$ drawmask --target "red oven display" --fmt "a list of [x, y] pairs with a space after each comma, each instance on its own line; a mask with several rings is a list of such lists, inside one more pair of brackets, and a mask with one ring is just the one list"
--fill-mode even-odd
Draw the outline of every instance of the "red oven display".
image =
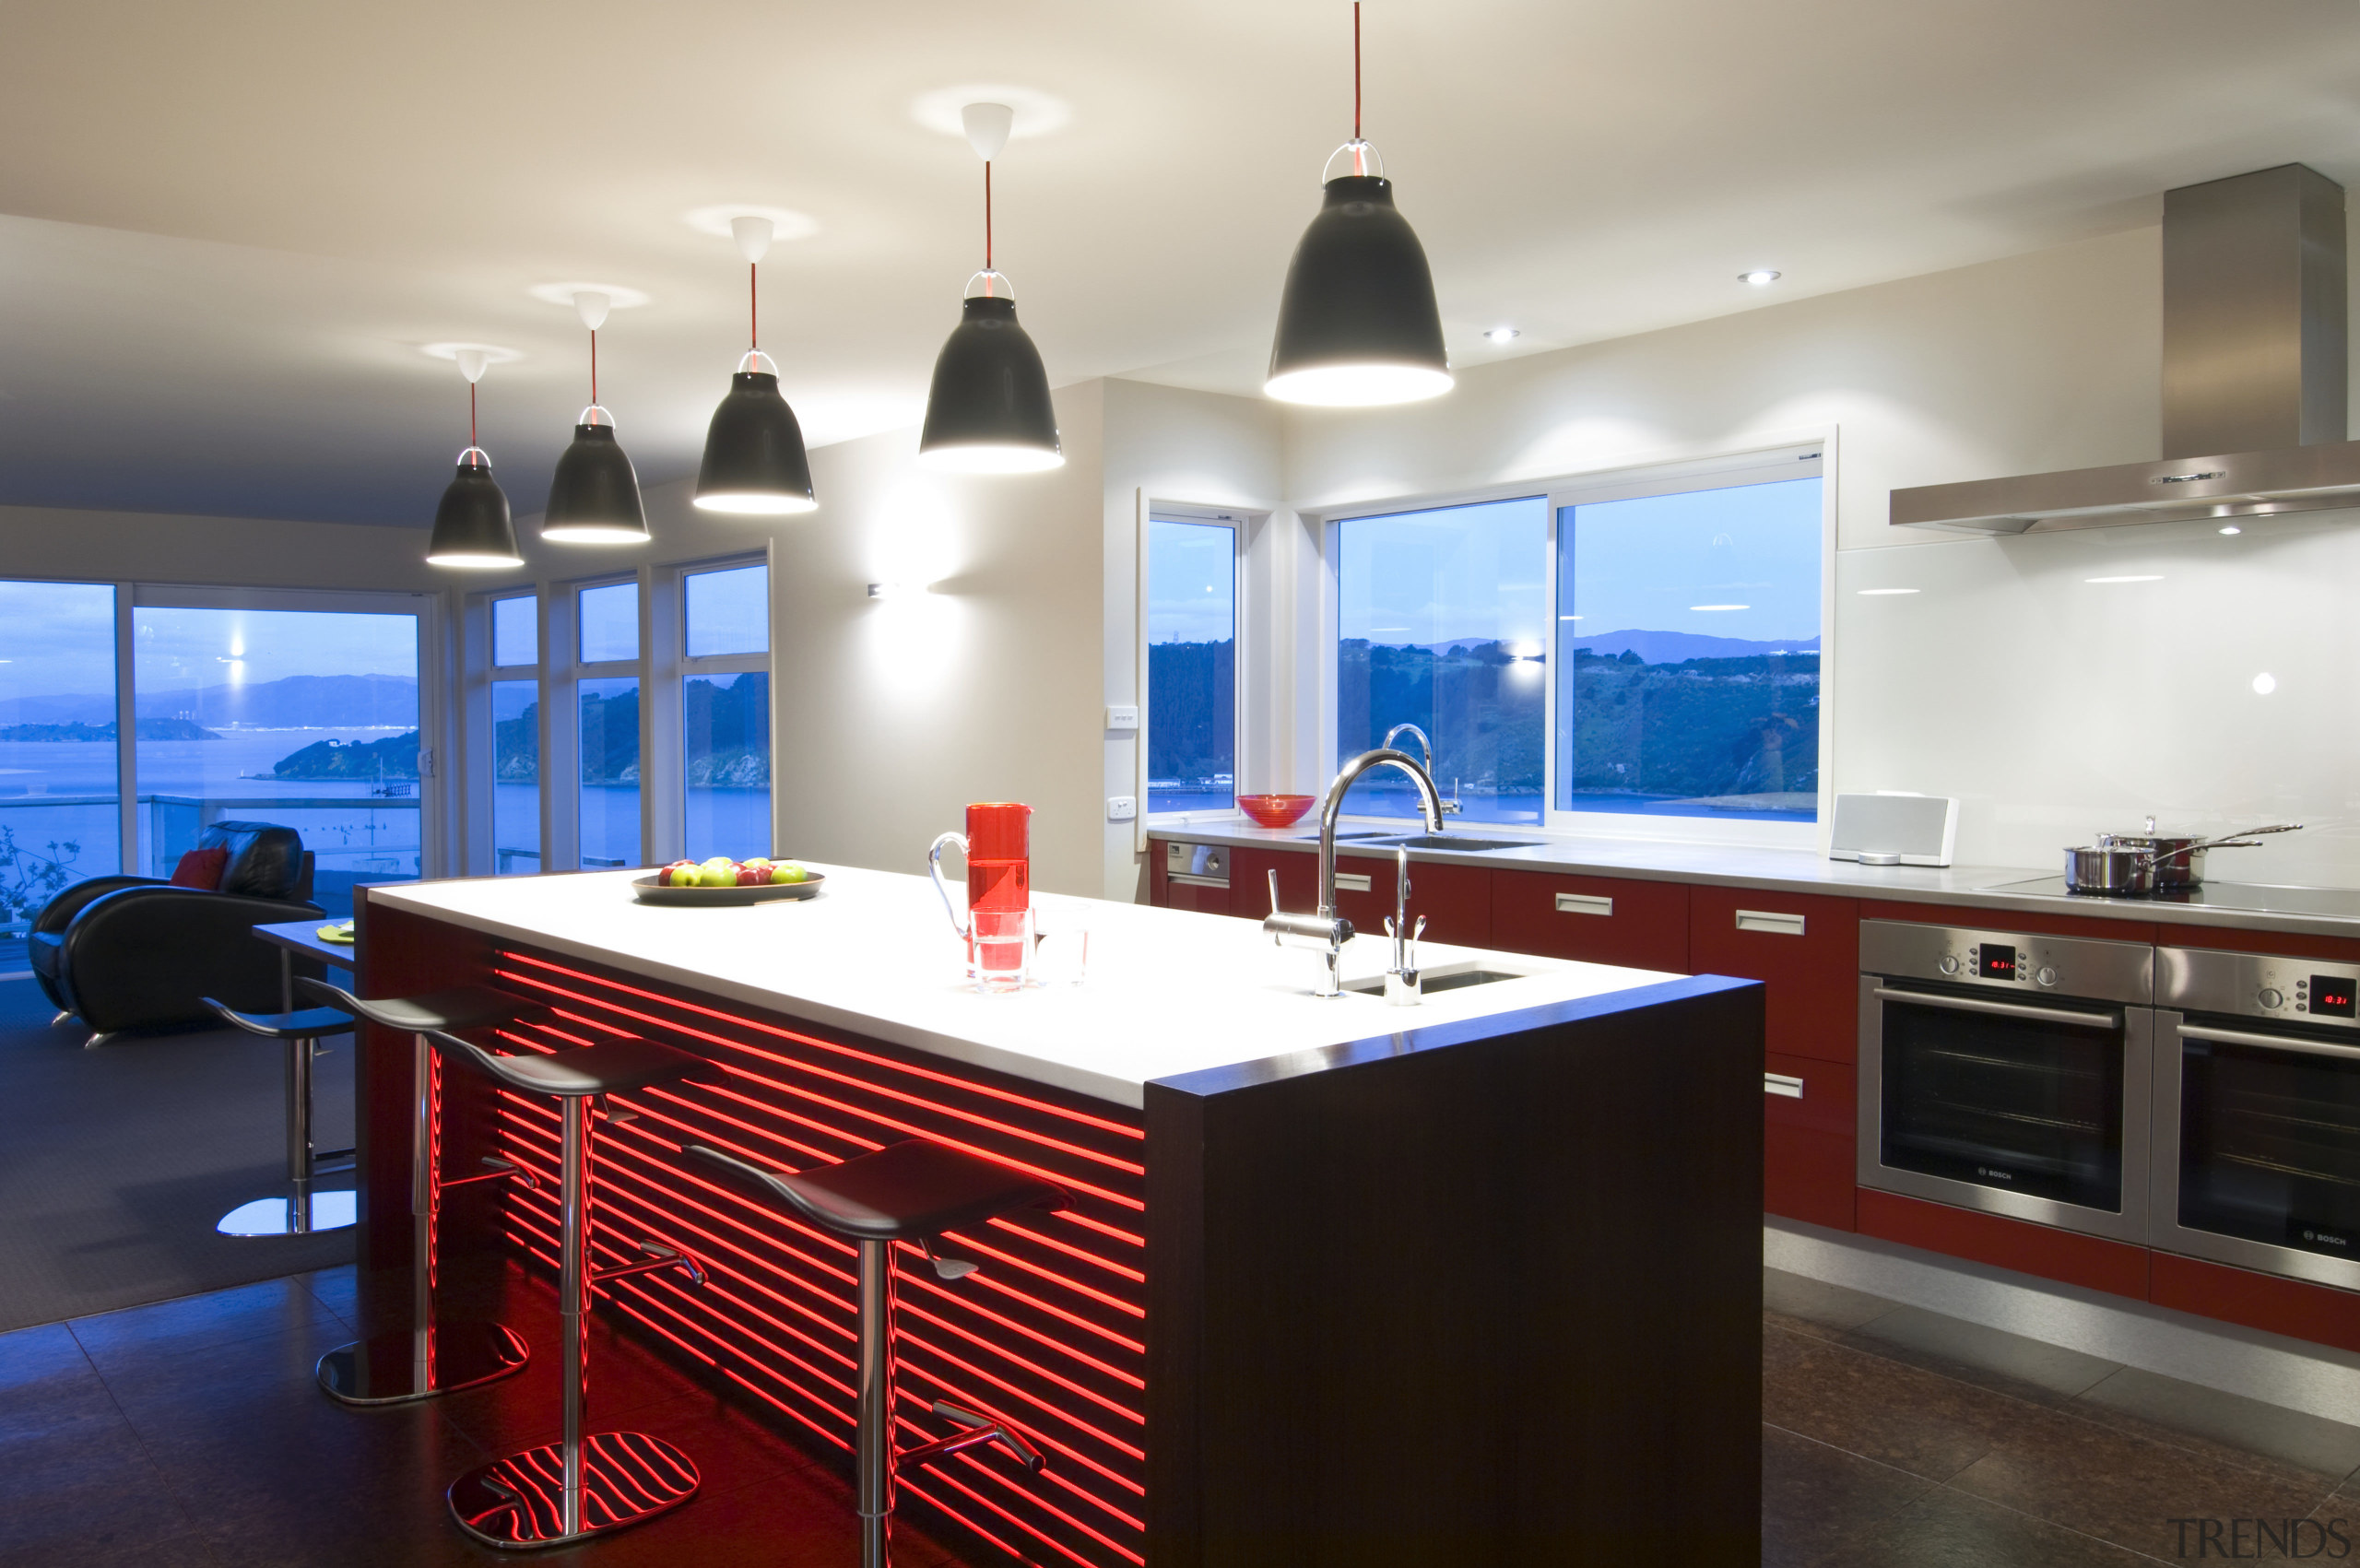
[[2012, 945], [1987, 943], [1979, 947], [1976, 972], [1981, 977], [2012, 980], [2018, 975], [2018, 952]]
[[2345, 977], [2313, 975], [2310, 979], [2310, 1009], [2313, 1013], [2350, 1019], [2355, 1017], [2355, 985], [2353, 980]]

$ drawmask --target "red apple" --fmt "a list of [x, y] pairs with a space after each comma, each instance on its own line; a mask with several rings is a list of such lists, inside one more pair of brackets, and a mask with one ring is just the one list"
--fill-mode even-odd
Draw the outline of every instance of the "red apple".
[[736, 874], [736, 884], [739, 886], [751, 886], [757, 883], [758, 873], [753, 869], [740, 866]]

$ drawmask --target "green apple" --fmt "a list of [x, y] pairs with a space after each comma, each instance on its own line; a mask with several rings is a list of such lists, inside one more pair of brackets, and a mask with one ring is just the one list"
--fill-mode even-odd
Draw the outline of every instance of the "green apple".
[[798, 883], [807, 879], [809, 874], [801, 865], [792, 862], [779, 862], [773, 865], [773, 882], [777, 883]]

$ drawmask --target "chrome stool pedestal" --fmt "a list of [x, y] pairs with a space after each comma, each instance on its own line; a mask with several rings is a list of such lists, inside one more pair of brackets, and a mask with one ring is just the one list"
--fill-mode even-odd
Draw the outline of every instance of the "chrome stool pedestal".
[[716, 1078], [717, 1070], [701, 1057], [651, 1042], [627, 1039], [544, 1055], [502, 1056], [444, 1032], [429, 1032], [432, 1045], [513, 1091], [554, 1097], [561, 1118], [560, 1310], [563, 1341], [562, 1434], [560, 1441], [481, 1465], [454, 1480], [446, 1495], [453, 1516], [466, 1535], [492, 1548], [523, 1549], [559, 1546], [636, 1524], [687, 1502], [700, 1484], [696, 1466], [675, 1447], [644, 1432], [588, 1432], [588, 1323], [595, 1287], [656, 1269], [678, 1269], [696, 1285], [707, 1275], [695, 1257], [674, 1246], [642, 1239], [637, 1261], [602, 1269], [592, 1266], [592, 1101], [655, 1084]]
[[757, 1201], [824, 1229], [857, 1246], [856, 1491], [863, 1568], [889, 1568], [896, 1475], [974, 1447], [997, 1443], [1034, 1475], [1044, 1469], [1044, 1456], [1021, 1430], [1000, 1416], [935, 1401], [929, 1411], [954, 1429], [943, 1437], [897, 1451], [891, 1437], [896, 1392], [894, 1246], [900, 1241], [918, 1241], [939, 1278], [956, 1280], [977, 1267], [947, 1249], [939, 1233], [1030, 1207], [1064, 1208], [1072, 1200], [1060, 1187], [1027, 1173], [939, 1144], [913, 1139], [856, 1159], [796, 1173], [771, 1171], [702, 1145], [683, 1146], [683, 1157]]
[[232, 1209], [216, 1223], [218, 1233], [245, 1237], [300, 1235], [350, 1227], [357, 1221], [357, 1194], [348, 1188], [317, 1190], [314, 1184], [320, 1176], [351, 1173], [353, 1149], [315, 1150], [313, 1146], [312, 1058], [324, 1050], [316, 1043], [324, 1036], [349, 1032], [356, 1027], [350, 1014], [330, 1007], [271, 1014], [242, 1013], [210, 996], [201, 1001], [234, 1028], [285, 1043], [286, 1147], [288, 1191], [284, 1195], [254, 1199]]
[[441, 1174], [438, 1108], [429, 1031], [479, 1028], [514, 1020], [525, 1002], [489, 988], [465, 988], [414, 996], [362, 1000], [324, 981], [300, 977], [296, 982], [309, 996], [413, 1038], [411, 1327], [331, 1349], [317, 1363], [314, 1373], [324, 1394], [342, 1404], [368, 1407], [409, 1403], [475, 1386], [520, 1372], [530, 1358], [527, 1345], [513, 1330], [497, 1322], [438, 1319], [434, 1299], [440, 1209], [443, 1190], [478, 1182], [516, 1180], [530, 1187], [537, 1185], [530, 1173], [494, 1160], [480, 1173], [454, 1178]]

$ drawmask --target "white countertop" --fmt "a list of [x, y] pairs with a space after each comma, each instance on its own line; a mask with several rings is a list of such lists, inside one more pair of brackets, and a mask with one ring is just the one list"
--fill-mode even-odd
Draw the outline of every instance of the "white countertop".
[[[1660, 973], [1422, 944], [1419, 961], [1429, 977], [1471, 967], [1512, 971], [1519, 978], [1435, 994], [1415, 1008], [1393, 1008], [1373, 995], [1321, 999], [1309, 994], [1321, 962], [1317, 952], [1277, 949], [1256, 924], [1222, 916], [1078, 898], [1035, 895], [1044, 932], [1087, 926], [1089, 957], [1084, 983], [980, 996], [964, 982], [964, 952], [927, 878], [808, 863], [828, 879], [816, 898], [699, 910], [637, 903], [629, 884], [641, 871], [374, 885], [368, 901], [742, 1003], [1138, 1108], [1148, 1081], [1194, 1071], [1294, 1055], [1424, 1027], [1622, 991], [1680, 978]], [[1389, 950], [1383, 936], [1355, 937], [1342, 958], [1345, 982], [1383, 974]]]
[[[2360, 919], [2179, 903], [2157, 899], [2081, 897], [2012, 890], [2010, 886], [2058, 876], [2059, 868], [1870, 867], [1826, 858], [1815, 850], [1564, 834], [1519, 824], [1451, 820], [1447, 834], [1540, 842], [1524, 848], [1482, 852], [1412, 849], [1413, 862], [1699, 884], [1930, 904], [1999, 912], [2035, 913], [2152, 924], [2298, 933], [2360, 940]], [[1239, 817], [1221, 820], [1149, 826], [1151, 840], [1316, 852], [1317, 819], [1283, 830], [1268, 830]], [[1338, 857], [1393, 857], [1391, 847], [1339, 838]], [[1417, 825], [1345, 818], [1344, 831], [1419, 831]]]

